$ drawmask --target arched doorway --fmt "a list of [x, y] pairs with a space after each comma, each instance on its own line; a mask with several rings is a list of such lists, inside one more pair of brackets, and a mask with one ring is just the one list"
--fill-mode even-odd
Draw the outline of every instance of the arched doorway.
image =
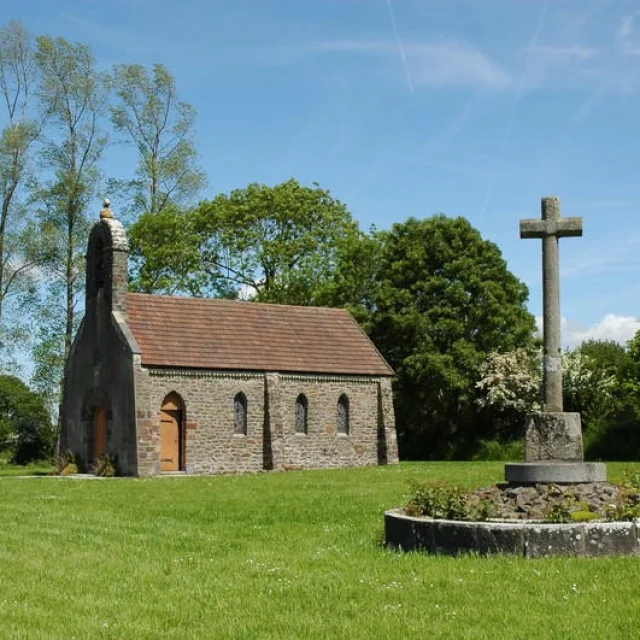
[[164, 399], [161, 410], [160, 436], [161, 444], [161, 471], [171, 472], [172, 471], [180, 471], [183, 467], [183, 460], [184, 456], [183, 447], [183, 421], [184, 415], [183, 402], [177, 393], [171, 393]]
[[99, 406], [94, 410], [93, 425], [93, 456], [94, 460], [100, 459], [100, 458], [105, 456], [107, 452], [107, 411], [105, 407]]

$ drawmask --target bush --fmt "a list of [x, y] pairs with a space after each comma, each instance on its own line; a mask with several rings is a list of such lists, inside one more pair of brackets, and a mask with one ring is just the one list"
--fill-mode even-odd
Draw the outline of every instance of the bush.
[[59, 454], [56, 458], [56, 470], [58, 474], [63, 476], [76, 474], [79, 473], [79, 468], [76, 455], [73, 452], [69, 451], [65, 453]]
[[629, 412], [626, 416], [613, 417], [606, 423], [589, 424], [584, 434], [584, 440], [585, 456], [589, 459], [631, 461], [640, 459], [640, 421]]
[[105, 477], [115, 477], [117, 474], [117, 461], [115, 456], [109, 455], [108, 454], [99, 457], [94, 463], [91, 468], [91, 472], [95, 475]]
[[506, 443], [496, 440], [481, 440], [478, 444], [478, 449], [473, 455], [473, 460], [484, 461], [519, 461], [524, 459], [524, 441], [520, 440]]
[[633, 473], [628, 471], [623, 473], [625, 478], [616, 502], [607, 508], [607, 518], [612, 521], [632, 521], [636, 519], [640, 519], [640, 472]]
[[440, 482], [430, 482], [428, 483], [414, 483], [410, 485], [411, 496], [405, 508], [406, 513], [411, 516], [424, 516], [442, 519], [473, 521], [486, 520], [492, 516], [494, 511], [493, 505], [490, 500], [473, 501], [469, 493], [459, 486]]

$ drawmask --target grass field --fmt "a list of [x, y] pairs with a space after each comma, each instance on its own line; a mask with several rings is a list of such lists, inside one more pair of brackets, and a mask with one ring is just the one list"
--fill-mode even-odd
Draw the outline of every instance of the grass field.
[[[246, 476], [94, 480], [42, 477], [0, 479], [0, 638], [424, 638], [637, 638], [640, 633], [640, 558], [526, 560], [521, 558], [468, 556], [451, 558], [391, 552], [381, 548], [384, 510], [404, 502], [408, 479], [445, 479], [475, 487], [502, 479], [502, 463], [406, 463], [391, 467]], [[610, 478], [618, 480], [625, 465], [609, 464]]]
[[53, 464], [44, 461], [36, 462], [26, 465], [15, 465], [11, 464], [5, 459], [0, 458], [0, 477], [7, 476], [44, 476], [54, 474], [55, 468]]

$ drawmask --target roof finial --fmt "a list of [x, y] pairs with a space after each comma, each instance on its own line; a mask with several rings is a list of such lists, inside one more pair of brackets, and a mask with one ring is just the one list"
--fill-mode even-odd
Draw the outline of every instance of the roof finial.
[[103, 208], [100, 213], [100, 217], [101, 219], [110, 218], [114, 218], [114, 215], [110, 208], [111, 203], [109, 199], [105, 197], [103, 205]]

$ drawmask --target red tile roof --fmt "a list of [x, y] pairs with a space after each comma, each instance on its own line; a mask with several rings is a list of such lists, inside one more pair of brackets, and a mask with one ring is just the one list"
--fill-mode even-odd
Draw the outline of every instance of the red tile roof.
[[189, 298], [141, 294], [128, 294], [128, 323], [141, 349], [142, 365], [188, 368], [385, 376], [392, 375], [392, 370], [350, 314], [344, 309], [317, 307], [303, 307], [211, 299]]

